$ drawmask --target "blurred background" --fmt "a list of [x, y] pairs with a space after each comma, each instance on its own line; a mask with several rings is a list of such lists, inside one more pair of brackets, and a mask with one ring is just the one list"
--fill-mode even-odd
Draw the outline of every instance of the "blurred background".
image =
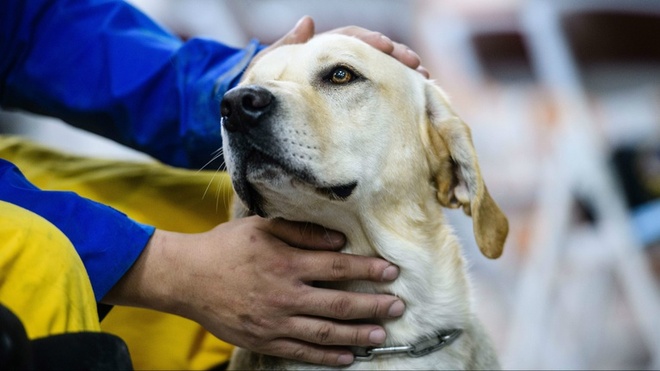
[[[480, 255], [472, 237], [471, 219], [451, 210], [448, 215], [464, 243], [474, 281], [474, 302], [500, 355], [504, 369], [660, 369], [660, 41], [660, 1], [512, 0], [479, 1], [475, 0], [346, 0], [320, 1], [290, 0], [131, 0], [136, 5], [181, 37], [211, 37], [240, 48], [252, 37], [268, 44], [288, 32], [302, 15], [313, 15], [319, 32], [346, 25], [357, 25], [381, 32], [417, 51], [434, 80], [448, 93], [458, 114], [471, 126], [486, 185], [510, 219], [511, 231], [502, 259], [490, 261]], [[38, 141], [73, 153], [146, 161], [146, 156], [53, 120], [26, 114], [0, 111], [0, 133], [24, 134]]]

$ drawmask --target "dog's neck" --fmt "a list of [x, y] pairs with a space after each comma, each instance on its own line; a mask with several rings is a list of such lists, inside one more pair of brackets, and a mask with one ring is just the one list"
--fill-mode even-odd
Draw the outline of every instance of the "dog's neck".
[[463, 329], [471, 320], [469, 285], [466, 277], [464, 260], [457, 240], [436, 202], [429, 200], [427, 205], [408, 203], [409, 210], [401, 210], [401, 203], [392, 206], [390, 210], [381, 209], [373, 213], [366, 213], [364, 208], [356, 212], [333, 208], [325, 210], [310, 207], [304, 214], [305, 220], [344, 232], [347, 238], [346, 253], [381, 257], [398, 266], [400, 270], [399, 277], [392, 283], [377, 283], [366, 281], [356, 281], [341, 283], [327, 283], [327, 286], [351, 291], [392, 294], [401, 298], [407, 306], [402, 318], [382, 322], [388, 334], [386, 346], [415, 342], [420, 338], [445, 329]]
[[449, 226], [445, 224], [443, 215], [435, 215], [435, 219], [424, 222], [408, 219], [402, 221], [402, 214], [392, 215], [380, 214], [365, 216], [361, 222], [363, 230], [347, 234], [348, 244], [346, 252], [365, 255], [370, 253], [381, 257], [397, 265], [400, 270], [400, 275], [393, 283], [381, 285], [364, 282], [349, 284], [349, 289], [393, 294], [401, 298], [407, 306], [403, 318], [383, 323], [388, 333], [388, 343], [395, 344], [417, 341], [420, 336], [429, 335], [442, 329], [463, 328], [468, 320], [470, 311], [469, 305], [468, 284], [464, 271], [464, 263], [459, 246]]

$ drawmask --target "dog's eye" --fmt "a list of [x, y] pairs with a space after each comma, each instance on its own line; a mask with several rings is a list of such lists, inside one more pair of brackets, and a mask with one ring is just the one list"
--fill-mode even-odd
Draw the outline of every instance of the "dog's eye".
[[356, 74], [348, 68], [344, 67], [337, 67], [331, 71], [327, 78], [331, 83], [341, 85], [339, 84], [344, 84], [348, 83], [352, 81], [356, 78]]

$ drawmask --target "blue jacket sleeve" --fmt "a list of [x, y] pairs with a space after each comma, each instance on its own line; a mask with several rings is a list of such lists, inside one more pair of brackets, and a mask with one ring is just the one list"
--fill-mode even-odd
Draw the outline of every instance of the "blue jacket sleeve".
[[14, 204], [42, 216], [66, 235], [73, 245], [81, 258], [89, 276], [96, 299], [100, 301], [131, 266], [140, 254], [153, 233], [154, 228], [135, 222], [117, 210], [81, 197], [71, 192], [53, 191], [43, 191], [31, 184], [15, 166], [6, 160], [0, 159], [0, 200]]
[[[247, 64], [264, 47], [253, 40], [245, 49], [236, 49], [211, 40], [195, 39], [184, 42], [159, 26], [128, 3], [116, 0], [2, 0], [0, 7], [0, 107], [17, 108], [60, 118], [73, 125], [99, 134], [149, 154], [170, 165], [197, 168], [205, 164], [221, 145], [218, 103], [224, 92], [236, 84]], [[89, 274], [97, 300], [101, 299], [138, 257], [153, 232], [153, 228], [136, 223], [117, 211], [71, 193], [42, 191], [30, 184], [12, 164], [0, 159], [0, 199], [21, 206], [44, 217], [65, 233], [78, 251]]]
[[0, 13], [0, 106], [18, 108], [60, 118], [73, 125], [99, 134], [149, 154], [170, 165], [195, 168], [203, 166], [221, 145], [219, 111], [219, 102], [224, 92], [234, 85], [251, 59], [263, 46], [253, 41], [244, 49], [237, 49], [207, 39], [194, 39], [184, 42], [156, 24], [145, 15], [124, 1], [110, 0], [4, 0]]

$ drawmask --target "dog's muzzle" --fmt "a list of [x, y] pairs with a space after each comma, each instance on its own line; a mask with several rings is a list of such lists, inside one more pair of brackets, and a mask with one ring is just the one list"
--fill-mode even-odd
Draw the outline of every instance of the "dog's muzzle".
[[255, 174], [259, 177], [267, 177], [277, 173], [286, 174], [312, 187], [320, 195], [336, 201], [342, 201], [351, 196], [358, 185], [357, 181], [341, 182], [334, 183], [319, 180], [304, 163], [297, 161], [285, 147], [287, 140], [281, 140], [276, 133], [278, 126], [278, 102], [276, 96], [266, 88], [258, 85], [246, 85], [233, 88], [225, 94], [221, 103], [221, 123], [227, 134], [224, 145], [231, 149], [231, 163], [227, 165], [232, 174], [232, 182], [237, 193], [251, 211], [261, 216], [267, 216], [264, 207], [266, 202], [247, 178]]

